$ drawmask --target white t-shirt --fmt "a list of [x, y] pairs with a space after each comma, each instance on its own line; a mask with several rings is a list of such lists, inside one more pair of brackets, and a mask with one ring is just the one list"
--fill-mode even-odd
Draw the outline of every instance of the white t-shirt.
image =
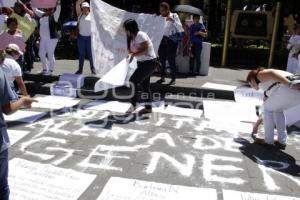
[[136, 52], [137, 51], [140, 44], [147, 41], [148, 43], [148, 50], [145, 54], [145, 55], [140, 56], [136, 56], [137, 61], [142, 61], [151, 60], [155, 58], [156, 58], [156, 54], [154, 49], [153, 44], [151, 40], [147, 34], [144, 32], [140, 31], [136, 34], [138, 35], [131, 41], [131, 45], [130, 48], [132, 52]]
[[20, 65], [14, 60], [12, 56], [8, 55], [7, 55], [5, 59], [3, 64], [1, 65], [0, 65], [6, 77], [8, 82], [12, 88], [14, 87], [14, 83], [15, 77], [21, 77], [22, 75], [22, 73]]
[[168, 36], [167, 37], [176, 33], [180, 32], [184, 32], [184, 30], [182, 26], [182, 24], [179, 17], [176, 13], [170, 13], [169, 16], [175, 21], [167, 21], [167, 17], [165, 17], [166, 21], [165, 31], [164, 32], [164, 36]]
[[79, 34], [83, 36], [91, 36], [91, 17], [90, 13], [87, 15], [82, 14], [80, 17], [79, 22]]

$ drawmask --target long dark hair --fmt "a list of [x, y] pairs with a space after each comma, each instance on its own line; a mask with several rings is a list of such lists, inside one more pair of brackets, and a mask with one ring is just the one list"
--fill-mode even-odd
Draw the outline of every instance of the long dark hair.
[[[133, 19], [129, 19], [125, 21], [123, 27], [124, 25], [125, 31], [130, 31], [128, 32], [132, 33], [136, 35], [139, 31], [139, 28], [137, 22]], [[133, 39], [133, 38], [127, 35], [127, 49], [130, 50], [130, 44]]]

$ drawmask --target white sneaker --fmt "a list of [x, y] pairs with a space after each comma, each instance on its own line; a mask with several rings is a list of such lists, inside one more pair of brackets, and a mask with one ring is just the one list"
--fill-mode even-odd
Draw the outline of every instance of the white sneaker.
[[48, 70], [41, 70], [42, 71], [38, 72], [39, 75], [43, 75], [48, 72], [46, 71]]

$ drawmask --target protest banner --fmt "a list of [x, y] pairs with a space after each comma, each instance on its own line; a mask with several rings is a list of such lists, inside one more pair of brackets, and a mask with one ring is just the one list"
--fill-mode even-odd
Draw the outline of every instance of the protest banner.
[[123, 27], [123, 22], [128, 19], [134, 19], [138, 22], [140, 30], [146, 32], [152, 40], [154, 47], [155, 51], [157, 52], [164, 33], [165, 19], [159, 16], [144, 14], [131, 13], [112, 6], [100, 0], [95, 1], [91, 1], [91, 15], [92, 37], [92, 48], [94, 63], [96, 70], [98, 75], [104, 75], [109, 71], [127, 56], [126, 38], [126, 34]]

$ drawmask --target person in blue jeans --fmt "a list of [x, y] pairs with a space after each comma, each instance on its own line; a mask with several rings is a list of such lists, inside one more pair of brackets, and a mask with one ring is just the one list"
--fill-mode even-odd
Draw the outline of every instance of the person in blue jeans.
[[7, 133], [7, 129], [3, 114], [4, 113], [8, 115], [13, 113], [22, 107], [31, 107], [32, 102], [35, 102], [31, 97], [25, 96], [19, 99], [11, 89], [10, 85], [9, 85], [1, 68], [1, 66], [5, 58], [5, 51], [0, 49], [0, 107], [0, 200], [9, 200], [9, 196], [8, 175], [8, 156], [9, 138]]
[[78, 28], [79, 32], [77, 40], [77, 44], [79, 52], [79, 68], [76, 74], [82, 74], [83, 70], [84, 62], [86, 54], [86, 52], [90, 63], [91, 72], [92, 74], [96, 74], [93, 62], [92, 52], [91, 39], [91, 19], [90, 6], [88, 2], [84, 2], [84, 0], [77, 0], [76, 5], [76, 11], [78, 18]]
[[[201, 61], [202, 43], [205, 37], [206, 39], [207, 35], [207, 31], [205, 26], [201, 23], [200, 22], [200, 16], [198, 15], [193, 15], [193, 23], [190, 28], [190, 40], [191, 46], [190, 65], [190, 73], [200, 75]], [[195, 60], [196, 62], [196, 70], [195, 67]]]

